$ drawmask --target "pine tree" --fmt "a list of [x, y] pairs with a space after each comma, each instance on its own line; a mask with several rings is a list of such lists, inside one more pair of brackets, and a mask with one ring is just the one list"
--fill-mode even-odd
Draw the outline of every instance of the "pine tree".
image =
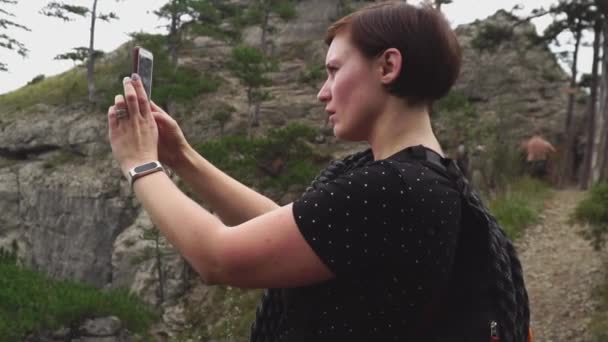
[[[5, 9], [5, 5], [12, 5], [17, 4], [17, 0], [0, 0], [0, 47], [10, 50], [15, 50], [20, 56], [27, 57], [28, 50], [24, 44], [8, 35], [5, 31], [12, 27], [27, 31], [31, 31], [29, 28], [14, 21], [15, 15], [11, 12]], [[8, 66], [0, 60], [0, 71], [8, 71]]]
[[52, 1], [45, 6], [40, 12], [46, 16], [58, 18], [66, 22], [75, 20], [75, 18], [80, 17], [86, 18], [88, 15], [90, 18], [90, 31], [88, 47], [80, 47], [74, 48], [74, 51], [58, 55], [54, 59], [70, 59], [76, 61], [81, 61], [86, 62], [87, 72], [87, 78], [88, 96], [89, 102], [96, 103], [96, 93], [94, 69], [96, 59], [104, 53], [94, 49], [95, 33], [96, 23], [97, 19], [108, 22], [118, 18], [115, 13], [111, 12], [103, 14], [97, 12], [97, 8], [98, 0], [94, 0], [91, 8], [56, 1]]

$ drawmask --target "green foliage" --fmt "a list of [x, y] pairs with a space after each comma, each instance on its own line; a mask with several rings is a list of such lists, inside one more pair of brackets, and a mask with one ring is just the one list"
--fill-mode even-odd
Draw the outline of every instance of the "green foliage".
[[446, 146], [454, 146], [460, 142], [469, 143], [479, 143], [479, 136], [484, 132], [484, 128], [479, 123], [479, 114], [474, 106], [462, 92], [453, 89], [449, 94], [435, 103], [433, 107], [433, 115], [439, 117], [445, 130], [441, 132], [442, 140], [446, 140]]
[[236, 109], [233, 107], [229, 105], [222, 105], [221, 107], [216, 109], [213, 113], [211, 118], [219, 124], [221, 136], [223, 136], [224, 128], [227, 122], [232, 118], [232, 114]]
[[608, 341], [608, 276], [604, 276], [603, 282], [601, 284], [594, 288], [592, 294], [593, 298], [598, 304], [592, 317], [588, 327], [590, 334], [590, 342], [601, 342]]
[[129, 330], [138, 333], [145, 332], [150, 323], [158, 319], [158, 315], [145, 305], [137, 298], [124, 290], [101, 291], [90, 286], [67, 281], [54, 281], [39, 273], [21, 268], [16, 265], [13, 259], [0, 257], [0, 341], [18, 341], [28, 332], [46, 329], [56, 329], [61, 326], [68, 326], [72, 323], [86, 317], [100, 317], [112, 315], [117, 316]]
[[0, 112], [6, 115], [13, 112], [27, 109], [39, 103], [53, 105], [64, 105], [73, 101], [86, 100], [87, 89], [86, 82], [86, 76], [82, 70], [74, 69], [55, 76], [49, 77], [42, 81], [6, 94], [0, 95]]
[[578, 86], [584, 88], [591, 88], [592, 83], [593, 81], [593, 77], [592, 75], [588, 73], [585, 73], [581, 75], [580, 80], [578, 83]]
[[[268, 25], [267, 19], [270, 14], [275, 14], [285, 21], [295, 18], [296, 14], [295, 5], [295, 1], [291, 0], [253, 0], [244, 13], [245, 19], [249, 25]], [[267, 27], [271, 33], [273, 31], [273, 27]]]
[[184, 331], [175, 339], [175, 342], [218, 341], [246, 341], [249, 337], [251, 325], [255, 318], [255, 311], [261, 295], [261, 290], [256, 290], [240, 289], [228, 286], [216, 286], [213, 292], [209, 292], [211, 297], [206, 299], [204, 303], [190, 303], [186, 310], [187, 324]]
[[306, 69], [301, 72], [299, 78], [300, 82], [307, 84], [313, 87], [316, 87], [318, 82], [324, 78], [325, 74], [325, 66], [319, 62], [314, 64], [308, 65]]
[[232, 57], [228, 64], [229, 67], [235, 76], [238, 77], [242, 84], [248, 88], [258, 88], [258, 87], [270, 85], [270, 81], [264, 74], [277, 68], [260, 49], [244, 45], [239, 45], [232, 49]]
[[[132, 70], [132, 62], [130, 52], [131, 47], [135, 45], [142, 45], [155, 54], [154, 64], [153, 87], [152, 96], [155, 102], [162, 105], [169, 95], [179, 101], [187, 102], [203, 93], [216, 91], [221, 81], [192, 69], [180, 67], [174, 73], [169, 62], [165, 36], [139, 33], [132, 35], [133, 42], [115, 52], [113, 58], [98, 62], [96, 66], [96, 78], [97, 96], [101, 99], [98, 110], [105, 112], [109, 106], [113, 104], [115, 95], [123, 92], [122, 83], [123, 78], [130, 75]], [[46, 78], [10, 93], [0, 95], [0, 112], [7, 114], [28, 109], [37, 104], [45, 104], [57, 106], [70, 104], [76, 102], [86, 101], [87, 91], [87, 83], [85, 70], [78, 68], [70, 70], [59, 75]]]
[[545, 201], [551, 194], [550, 187], [545, 183], [531, 178], [525, 177], [514, 182], [503, 192], [491, 201], [489, 206], [491, 211], [511, 239], [516, 239], [524, 228], [539, 221], [538, 214], [543, 210]]
[[[89, 48], [85, 47], [78, 47], [71, 49], [74, 51], [61, 54], [54, 57], [55, 60], [71, 60], [75, 62], [80, 61], [86, 61], [89, 56]], [[93, 59], [97, 59], [103, 56], [104, 52], [100, 50], [93, 50]]]
[[45, 79], [45, 75], [41, 74], [36, 76], [25, 85], [28, 86], [34, 84], [35, 84], [44, 80]]
[[174, 100], [186, 102], [195, 98], [204, 93], [213, 92], [217, 90], [220, 84], [220, 79], [203, 74], [197, 70], [192, 68], [179, 66], [175, 69], [171, 66], [169, 55], [166, 45], [166, 37], [162, 35], [157, 35], [137, 33], [132, 35], [134, 39], [134, 44], [142, 46], [151, 51], [154, 55], [154, 65], [152, 98], [156, 103], [161, 104], [165, 103], [170, 96]]
[[[174, 100], [188, 101], [204, 93], [215, 92], [219, 87], [221, 81], [217, 78], [201, 74], [198, 70], [191, 68], [179, 66], [172, 76], [170, 70], [160, 70], [160, 74], [153, 77], [157, 81], [153, 95], [153, 99], [158, 99], [161, 103], [170, 96]], [[171, 79], [174, 81], [167, 81]]]
[[[311, 128], [300, 124], [291, 124], [286, 127], [269, 131], [267, 137], [249, 139], [239, 136], [230, 136], [196, 145], [195, 148], [207, 159], [219, 168], [245, 184], [258, 188], [271, 188], [285, 191], [292, 185], [298, 185], [305, 186], [313, 179], [321, 168], [320, 162], [314, 158], [313, 152], [307, 142], [313, 140], [316, 132]], [[274, 162], [281, 163], [281, 167], [273, 172], [268, 171]]]
[[[15, 0], [2, 0], [0, 3], [2, 7], [0, 7], [0, 28], [3, 28], [2, 33], [0, 33], [0, 48], [4, 48], [10, 50], [15, 50], [20, 55], [24, 57], [27, 56], [28, 50], [22, 42], [9, 36], [6, 32], [8, 28], [16, 28], [21, 29], [27, 31], [31, 30], [25, 26], [20, 24], [13, 20], [14, 14], [9, 11], [5, 8], [2, 8], [6, 4], [13, 5], [18, 2]], [[0, 71], [7, 71], [7, 65], [0, 61]]]
[[509, 27], [498, 24], [492, 23], [485, 23], [480, 27], [479, 31], [475, 37], [471, 40], [472, 47], [480, 51], [493, 51], [502, 44], [507, 41], [510, 41], [513, 37], [513, 29]]
[[40, 12], [44, 15], [51, 17], [55, 17], [65, 21], [73, 21], [75, 16], [86, 17], [90, 12], [89, 8], [83, 6], [79, 6], [73, 5], [52, 1], [45, 6]]
[[584, 223], [587, 227], [583, 234], [586, 239], [590, 241], [594, 248], [598, 250], [604, 246], [606, 241], [606, 234], [608, 231], [608, 182], [604, 182], [595, 185], [590, 189], [586, 198], [578, 204], [571, 216], [571, 222]]

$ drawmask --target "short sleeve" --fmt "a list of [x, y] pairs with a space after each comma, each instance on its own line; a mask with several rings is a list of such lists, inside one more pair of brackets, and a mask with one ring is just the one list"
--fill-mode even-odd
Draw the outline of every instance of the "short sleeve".
[[365, 270], [375, 270], [379, 268], [411, 266], [424, 272], [423, 266], [443, 267], [451, 262], [453, 251], [445, 252], [445, 245], [454, 245], [458, 226], [460, 203], [452, 190], [435, 174], [416, 164], [379, 161], [349, 172], [305, 194], [293, 203], [293, 213], [297, 224], [303, 236], [318, 256], [337, 276], [353, 274]]

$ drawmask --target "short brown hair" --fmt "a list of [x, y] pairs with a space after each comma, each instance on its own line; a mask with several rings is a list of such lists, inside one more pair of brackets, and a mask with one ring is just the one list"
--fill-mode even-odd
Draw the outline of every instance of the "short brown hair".
[[384, 2], [364, 7], [338, 20], [328, 28], [325, 39], [326, 44], [330, 45], [336, 35], [345, 30], [349, 30], [352, 43], [368, 58], [377, 57], [389, 48], [397, 48], [403, 56], [402, 72], [388, 89], [391, 93], [407, 99], [413, 103], [431, 103], [447, 94], [459, 75], [461, 63], [461, 49], [457, 38], [444, 16], [438, 11], [429, 6], [418, 7], [402, 2]]

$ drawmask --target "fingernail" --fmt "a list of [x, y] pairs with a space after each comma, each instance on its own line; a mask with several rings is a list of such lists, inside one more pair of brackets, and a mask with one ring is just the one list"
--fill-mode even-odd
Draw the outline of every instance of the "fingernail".
[[133, 73], [131, 77], [132, 80], [135, 81], [139, 81], [140, 79], [139, 75], [137, 73]]
[[131, 77], [130, 79], [128, 76], [123, 78], [123, 83], [127, 83], [127, 82], [131, 81]]

